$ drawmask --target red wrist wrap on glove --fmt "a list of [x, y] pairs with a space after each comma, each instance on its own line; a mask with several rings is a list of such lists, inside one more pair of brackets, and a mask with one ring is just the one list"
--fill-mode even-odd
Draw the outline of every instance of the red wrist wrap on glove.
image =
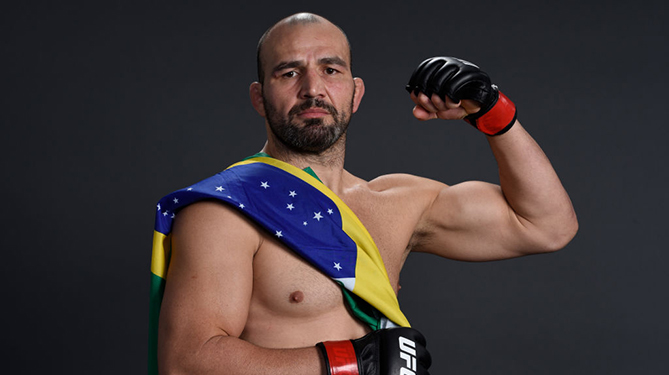
[[357, 357], [352, 343], [348, 340], [342, 341], [329, 341], [320, 343], [325, 350], [326, 354], [324, 357], [328, 371], [328, 375], [359, 375]]
[[515, 122], [517, 113], [515, 104], [500, 91], [498, 99], [494, 106], [486, 113], [477, 118], [475, 116], [468, 116], [465, 120], [485, 134], [493, 136], [502, 134], [509, 130]]

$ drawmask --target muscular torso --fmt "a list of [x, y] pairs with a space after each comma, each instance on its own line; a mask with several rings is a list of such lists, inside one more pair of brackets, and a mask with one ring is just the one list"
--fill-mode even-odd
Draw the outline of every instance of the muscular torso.
[[[253, 288], [247, 321], [241, 338], [260, 346], [272, 348], [302, 347], [311, 346], [321, 341], [351, 339], [363, 336], [370, 329], [352, 316], [345, 305], [339, 286], [326, 276], [315, 269], [269, 235], [262, 232], [262, 242], [253, 259]], [[399, 289], [399, 274], [408, 253], [413, 230], [420, 216], [420, 205], [409, 204], [410, 190], [400, 188], [387, 188], [385, 183], [377, 184], [357, 181], [338, 195], [355, 213], [370, 233], [380, 251], [389, 276], [390, 282], [396, 293]]]
[[339, 339], [360, 337], [366, 332], [366, 328], [350, 315], [344, 304], [339, 286], [326, 276], [301, 259], [284, 246], [268, 236], [264, 236], [264, 240], [254, 259], [253, 291], [250, 303], [248, 318], [241, 338], [260, 346], [271, 348], [286, 348], [311, 346], [325, 339]]

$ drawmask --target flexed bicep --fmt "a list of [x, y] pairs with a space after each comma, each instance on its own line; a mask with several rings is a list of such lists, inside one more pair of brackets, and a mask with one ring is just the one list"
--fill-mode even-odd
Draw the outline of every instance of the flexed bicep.
[[416, 244], [414, 251], [431, 253], [451, 259], [469, 261], [483, 261], [503, 259], [524, 255], [524, 250], [530, 245], [531, 237], [526, 235], [527, 231], [522, 220], [515, 214], [506, 201], [499, 186], [479, 181], [471, 181], [443, 188], [435, 197], [434, 200], [424, 213], [417, 227], [415, 238]]

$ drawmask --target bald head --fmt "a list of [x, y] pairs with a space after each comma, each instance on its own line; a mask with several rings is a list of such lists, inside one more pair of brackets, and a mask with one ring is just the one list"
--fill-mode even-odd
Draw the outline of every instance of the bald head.
[[268, 29], [261, 37], [257, 46], [257, 68], [258, 82], [264, 83], [265, 75], [265, 45], [276, 33], [275, 31], [281, 28], [287, 28], [303, 26], [307, 26], [311, 24], [326, 24], [331, 25], [337, 28], [344, 38], [348, 47], [349, 60], [348, 63], [350, 68], [352, 61], [351, 48], [348, 39], [342, 29], [335, 25], [325, 18], [315, 14], [309, 13], [297, 13], [281, 20]]

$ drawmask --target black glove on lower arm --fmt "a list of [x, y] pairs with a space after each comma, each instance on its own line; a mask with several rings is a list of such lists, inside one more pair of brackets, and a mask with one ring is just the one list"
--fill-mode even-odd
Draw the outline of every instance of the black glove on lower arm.
[[482, 132], [488, 135], [499, 135], [505, 133], [515, 123], [517, 110], [514, 103], [498, 90], [497, 86], [491, 83], [489, 76], [475, 65], [467, 61], [452, 57], [432, 57], [422, 62], [414, 71], [406, 87], [407, 91], [418, 94], [422, 92], [429, 97], [436, 94], [443, 99], [447, 97], [456, 103], [463, 99], [475, 100], [481, 104], [481, 109], [476, 113], [468, 115], [465, 120]]
[[431, 357], [426, 348], [426, 341], [421, 333], [411, 328], [393, 328], [374, 331], [359, 339], [354, 340], [332, 341], [322, 342], [316, 345], [321, 351], [325, 360], [328, 375], [429, 375], [428, 369], [431, 364]]

